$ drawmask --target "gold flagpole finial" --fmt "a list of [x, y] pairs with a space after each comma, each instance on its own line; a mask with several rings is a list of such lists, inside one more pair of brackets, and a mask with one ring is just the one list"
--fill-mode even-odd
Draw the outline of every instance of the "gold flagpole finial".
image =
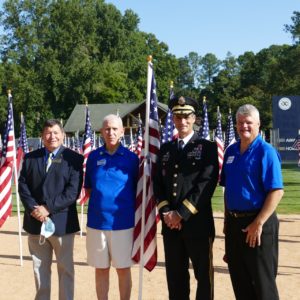
[[12, 93], [11, 89], [8, 89], [7, 92], [8, 97], [12, 97], [11, 91]]
[[217, 112], [219, 115], [220, 111], [219, 106], [217, 106]]
[[174, 86], [174, 82], [172, 81], [170, 81], [170, 88], [173, 88]]
[[231, 108], [229, 108], [229, 114], [231, 114]]
[[153, 57], [151, 56], [153, 55], [148, 55], [147, 57], [147, 61], [150, 62], [152, 62]]
[[203, 96], [203, 102], [206, 102], [206, 96]]

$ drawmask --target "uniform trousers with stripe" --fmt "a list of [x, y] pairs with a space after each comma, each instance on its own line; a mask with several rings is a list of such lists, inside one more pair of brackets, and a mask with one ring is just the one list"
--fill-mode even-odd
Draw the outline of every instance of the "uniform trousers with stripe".
[[261, 245], [254, 248], [249, 247], [246, 241], [246, 234], [241, 230], [246, 228], [255, 218], [255, 216], [245, 217], [240, 217], [226, 216], [225, 248], [231, 280], [236, 298], [238, 300], [278, 300], [279, 298], [276, 283], [276, 279], [278, 264], [278, 237], [279, 223], [275, 212], [264, 224], [261, 239]]
[[169, 300], [186, 300], [190, 299], [190, 286], [189, 263], [191, 261], [194, 273], [197, 283], [196, 299], [201, 300], [213, 300], [213, 277], [212, 250], [213, 238], [209, 237], [187, 237], [179, 233], [171, 232], [173, 233], [163, 235], [167, 279], [169, 295]]

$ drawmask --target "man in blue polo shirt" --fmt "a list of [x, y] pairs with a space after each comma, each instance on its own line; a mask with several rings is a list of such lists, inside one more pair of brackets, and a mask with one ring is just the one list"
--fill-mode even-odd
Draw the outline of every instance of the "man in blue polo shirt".
[[132, 264], [131, 255], [133, 236], [135, 201], [139, 161], [137, 155], [121, 145], [120, 140], [124, 133], [121, 117], [114, 115], [109, 115], [104, 118], [101, 132], [105, 142], [105, 145], [91, 152], [87, 161], [85, 181], [85, 187], [90, 195], [87, 220], [87, 261], [89, 265], [95, 267], [96, 291], [98, 299], [107, 299], [109, 287], [109, 272], [111, 263], [116, 269], [119, 281], [120, 299], [130, 299], [131, 287], [132, 285], [130, 268]]
[[221, 185], [225, 187], [225, 222], [224, 226], [225, 240], [225, 248], [228, 265], [236, 300], [275, 300], [279, 299], [276, 283], [278, 260], [278, 232], [279, 224], [275, 210], [283, 195], [283, 187], [280, 157], [274, 148], [263, 140], [259, 134], [260, 119], [258, 110], [252, 105], [246, 104], [238, 109], [236, 115], [237, 131], [241, 140], [231, 146], [225, 151], [224, 162], [221, 177]]

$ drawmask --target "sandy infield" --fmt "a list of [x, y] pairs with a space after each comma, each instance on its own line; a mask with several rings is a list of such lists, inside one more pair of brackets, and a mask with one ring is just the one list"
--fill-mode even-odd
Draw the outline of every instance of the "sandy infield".
[[[27, 245], [27, 238], [24, 232], [22, 236], [23, 250], [23, 266], [20, 266], [19, 252], [18, 221], [16, 217], [12, 217], [3, 225], [0, 232], [0, 300], [7, 300], [34, 299], [35, 290], [32, 269], [32, 264]], [[300, 299], [299, 295], [300, 281], [300, 215], [280, 215], [280, 245], [279, 272], [277, 280], [281, 300], [293, 300]], [[85, 229], [81, 238], [79, 234], [76, 236], [74, 253], [75, 259], [75, 300], [91, 300], [96, 299], [94, 280], [94, 269], [86, 265], [85, 234]], [[221, 213], [215, 213], [216, 233], [216, 238], [214, 244], [215, 289], [215, 300], [230, 300], [234, 298], [227, 267], [222, 259], [224, 252], [224, 238], [222, 232], [223, 217]], [[164, 258], [162, 240], [160, 233], [160, 223], [158, 229], [157, 241], [158, 247], [158, 263], [155, 269], [150, 273], [146, 269], [143, 273], [143, 280], [142, 299], [149, 300], [163, 300], [168, 299], [167, 289], [164, 266]], [[110, 276], [110, 290], [109, 299], [115, 300], [119, 299], [118, 292], [118, 284], [115, 270], [112, 268]], [[139, 282], [139, 268], [136, 264], [132, 269], [133, 284], [132, 295], [131, 299], [135, 300], [138, 299]], [[55, 260], [52, 269], [52, 299], [58, 299], [58, 291], [56, 265]], [[191, 299], [195, 299], [195, 282], [191, 272]]]

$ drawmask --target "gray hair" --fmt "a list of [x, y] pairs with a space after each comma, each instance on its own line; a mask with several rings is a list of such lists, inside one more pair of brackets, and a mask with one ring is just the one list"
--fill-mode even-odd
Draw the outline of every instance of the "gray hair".
[[246, 104], [239, 107], [236, 113], [236, 120], [238, 119], [238, 115], [247, 116], [251, 116], [256, 117], [259, 122], [260, 120], [260, 115], [258, 109], [254, 106], [250, 104]]
[[108, 114], [110, 115], [106, 115], [103, 119], [102, 124], [102, 128], [103, 128], [105, 123], [111, 120], [113, 120], [117, 121], [121, 128], [123, 128], [123, 123], [121, 118], [117, 115], [113, 114]]

